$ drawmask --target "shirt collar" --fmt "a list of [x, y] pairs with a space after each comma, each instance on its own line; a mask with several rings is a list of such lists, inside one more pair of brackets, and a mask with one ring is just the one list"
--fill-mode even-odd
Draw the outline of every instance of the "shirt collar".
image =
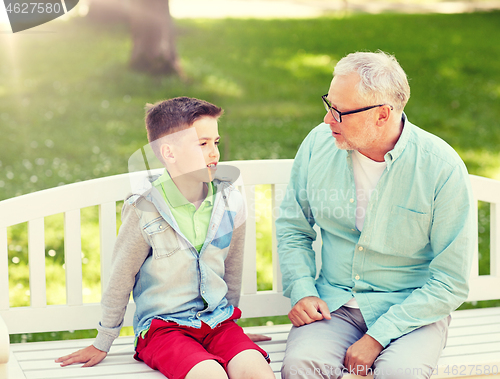
[[[153, 182], [153, 186], [157, 186], [161, 185], [165, 197], [170, 206], [174, 208], [180, 207], [186, 205], [191, 204], [178, 189], [167, 170], [165, 170], [163, 174], [157, 179]], [[214, 188], [212, 182], [207, 182], [208, 188], [207, 195], [203, 202], [207, 202], [210, 206], [213, 202]]]
[[387, 165], [387, 170], [391, 170], [390, 169], [392, 165], [399, 157], [403, 152], [406, 147], [410, 137], [411, 133], [412, 125], [407, 119], [406, 115], [403, 112], [402, 117], [403, 125], [403, 129], [401, 134], [396, 144], [393, 149], [385, 154], [384, 158]]

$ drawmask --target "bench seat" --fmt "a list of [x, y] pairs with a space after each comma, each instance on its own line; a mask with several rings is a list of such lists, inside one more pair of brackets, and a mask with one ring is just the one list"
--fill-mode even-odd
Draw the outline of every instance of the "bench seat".
[[[106, 377], [112, 374], [112, 378], [123, 379], [141, 378], [148, 379], [164, 379], [163, 375], [144, 364], [133, 359], [133, 337], [120, 337], [115, 342], [105, 360], [95, 367], [82, 369], [81, 364], [62, 368], [54, 361], [57, 357], [65, 355], [91, 344], [94, 339], [86, 339], [48, 342], [38, 342], [12, 345], [11, 352], [9, 379], [45, 379], [68, 378], [76, 379]], [[452, 317], [447, 345], [440, 359], [438, 368], [432, 378], [464, 378], [463, 373], [485, 372], [488, 365], [490, 373], [495, 371], [498, 375], [486, 375], [489, 379], [500, 378], [500, 308], [484, 308], [484, 309], [456, 311]], [[278, 378], [284, 354], [287, 337], [292, 324], [250, 327], [245, 328], [245, 332], [269, 335], [273, 340], [259, 343], [270, 355], [272, 368]], [[468, 378], [486, 378], [474, 375]]]

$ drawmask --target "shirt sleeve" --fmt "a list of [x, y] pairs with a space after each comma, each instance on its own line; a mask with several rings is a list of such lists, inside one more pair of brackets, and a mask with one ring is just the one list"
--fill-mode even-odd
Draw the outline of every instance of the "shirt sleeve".
[[229, 304], [237, 307], [239, 303], [242, 280], [243, 256], [245, 233], [245, 222], [234, 231], [229, 249], [228, 255], [225, 261], [225, 270], [224, 281], [226, 282], [228, 289], [226, 296]]
[[316, 233], [313, 228], [315, 222], [307, 196], [307, 173], [314, 136], [310, 133], [303, 142], [296, 155], [292, 169], [290, 180], [283, 200], [280, 207], [279, 217], [276, 222], [276, 230], [278, 242], [278, 250], [283, 287], [285, 296], [290, 297], [292, 307], [301, 299], [308, 296], [314, 296], [319, 297], [315, 284], [316, 270], [315, 253], [311, 245], [316, 238]]
[[139, 222], [139, 218], [133, 205], [128, 204], [126, 200], [122, 209], [122, 222], [114, 248], [112, 258], [109, 282], [103, 294], [101, 302], [102, 314], [101, 321], [98, 326], [98, 334], [93, 344], [98, 349], [102, 351], [108, 352], [113, 342], [119, 335], [123, 322], [125, 313], [135, 281], [135, 277], [148, 255], [150, 250], [150, 246], [146, 242], [142, 234]]
[[415, 289], [401, 304], [394, 305], [384, 314], [366, 332], [385, 347], [393, 340], [418, 328], [438, 321], [446, 317], [466, 300], [468, 293], [468, 281], [476, 239], [476, 230], [474, 220], [474, 206], [470, 181], [465, 165], [461, 164], [455, 167], [442, 186], [436, 189], [432, 223], [430, 230], [430, 243], [434, 254], [429, 266], [430, 279], [420, 288]]
[[237, 214], [234, 222], [235, 228], [233, 232], [229, 248], [228, 254], [225, 261], [225, 269], [224, 280], [228, 288], [226, 298], [229, 304], [237, 307], [239, 303], [241, 290], [242, 280], [243, 259], [245, 239], [245, 231], [246, 227], [245, 218], [245, 210], [243, 206]]

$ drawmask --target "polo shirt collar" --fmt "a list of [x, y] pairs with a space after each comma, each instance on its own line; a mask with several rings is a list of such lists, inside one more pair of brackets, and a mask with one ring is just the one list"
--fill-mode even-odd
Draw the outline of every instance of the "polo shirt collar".
[[[166, 199], [171, 207], [176, 208], [186, 205], [191, 204], [178, 189], [167, 170], [165, 170], [163, 174], [152, 184], [155, 185], [161, 184]], [[212, 182], [207, 182], [208, 188], [207, 195], [204, 201], [210, 203], [207, 205], [211, 205], [213, 201], [213, 186]]]

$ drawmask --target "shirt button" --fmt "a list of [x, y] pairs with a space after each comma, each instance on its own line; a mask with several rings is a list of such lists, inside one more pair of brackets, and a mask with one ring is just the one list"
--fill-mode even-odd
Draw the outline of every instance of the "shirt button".
[[205, 291], [202, 291], [202, 294], [205, 294]]
[[349, 200], [352, 204], [354, 201], [354, 199], [352, 198]]
[[359, 280], [360, 278], [359, 274], [358, 276], [357, 274], [355, 277], [356, 280]]
[[201, 315], [201, 313], [198, 313], [197, 316], [200, 317]]
[[359, 251], [363, 251], [363, 247], [361, 246], [359, 246], [358, 249]]
[[159, 229], [163, 229], [163, 225], [161, 225], [160, 224]]

